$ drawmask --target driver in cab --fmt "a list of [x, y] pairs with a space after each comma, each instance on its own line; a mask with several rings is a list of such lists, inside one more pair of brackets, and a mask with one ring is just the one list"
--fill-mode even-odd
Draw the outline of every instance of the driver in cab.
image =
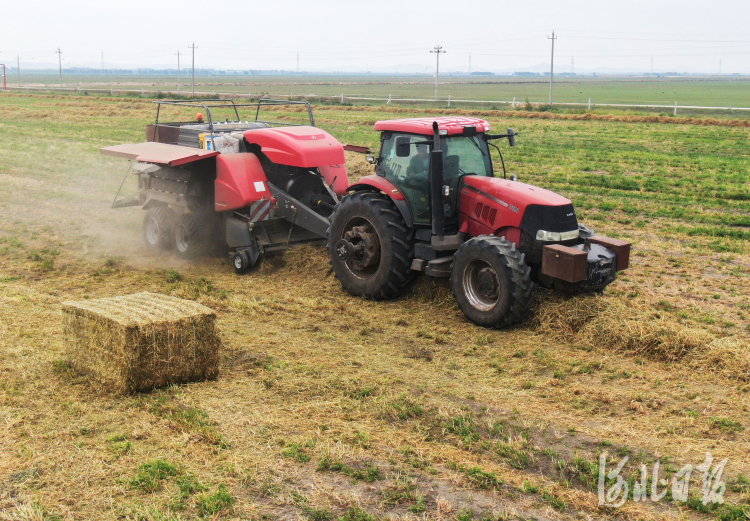
[[423, 145], [417, 145], [417, 154], [411, 158], [406, 171], [407, 178], [415, 179], [417, 175], [424, 175], [426, 176], [429, 170], [429, 149], [427, 145], [421, 144]]

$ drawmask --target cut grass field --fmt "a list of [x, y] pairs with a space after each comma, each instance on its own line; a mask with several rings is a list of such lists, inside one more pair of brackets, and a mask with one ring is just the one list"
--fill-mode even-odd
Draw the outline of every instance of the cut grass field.
[[[486, 331], [467, 322], [455, 305], [446, 281], [421, 279], [398, 301], [370, 302], [347, 296], [332, 277], [323, 248], [308, 246], [265, 261], [258, 272], [238, 278], [224, 259], [207, 258], [191, 263], [145, 250], [140, 237], [142, 211], [109, 209], [126, 165], [99, 155], [100, 146], [143, 140], [144, 125], [153, 119], [153, 105], [141, 100], [2, 95], [0, 109], [5, 131], [0, 152], [0, 519], [183, 519], [200, 518], [349, 520], [392, 519], [748, 519], [750, 491], [749, 395], [750, 281], [750, 151], [747, 128], [636, 122], [521, 118], [512, 113], [482, 112], [497, 130], [513, 125], [520, 134], [517, 148], [504, 149], [508, 169], [523, 181], [552, 189], [574, 200], [583, 222], [608, 235], [633, 241], [632, 267], [600, 296], [564, 299], [553, 292], [537, 291], [535, 308], [527, 321], [512, 330]], [[127, 397], [102, 395], [71, 370], [64, 356], [61, 302], [142, 292], [157, 292], [195, 300], [214, 309], [224, 346], [218, 380], [175, 387]], [[700, 501], [700, 472], [694, 471], [689, 501], [629, 502], [617, 509], [597, 505], [597, 459], [603, 450], [610, 455], [608, 470], [628, 455], [624, 474], [632, 487], [643, 463], [650, 470], [657, 459], [669, 476], [688, 463], [698, 465], [710, 451], [717, 461], [727, 457], [725, 505], [705, 507]], [[376, 147], [375, 120], [435, 113], [395, 108], [316, 106], [316, 123], [342, 141]], [[348, 169], [353, 179], [370, 172], [361, 155], [348, 154]], [[298, 120], [300, 113], [279, 112], [276, 117]]]

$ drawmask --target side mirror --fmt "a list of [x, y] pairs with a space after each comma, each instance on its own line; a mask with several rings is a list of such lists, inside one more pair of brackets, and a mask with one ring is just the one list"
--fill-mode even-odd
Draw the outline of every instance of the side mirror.
[[372, 155], [366, 155], [365, 160], [370, 164], [376, 164], [377, 162], [374, 156]]
[[395, 142], [396, 150], [396, 157], [410, 157], [411, 138], [407, 136], [401, 136], [396, 138], [396, 144]]
[[509, 142], [509, 146], [514, 148], [515, 144], [515, 138], [517, 134], [515, 133], [513, 128], [508, 128], [507, 133], [508, 131], [509, 137], [508, 136]]

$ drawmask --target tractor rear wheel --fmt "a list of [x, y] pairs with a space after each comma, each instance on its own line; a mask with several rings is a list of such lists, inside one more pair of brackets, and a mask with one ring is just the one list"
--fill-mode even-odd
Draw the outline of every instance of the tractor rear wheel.
[[167, 206], [157, 206], [149, 209], [144, 217], [143, 230], [144, 241], [150, 249], [169, 249], [173, 244], [173, 231], [177, 217], [174, 211]]
[[211, 223], [208, 221], [208, 217], [197, 213], [188, 213], [182, 215], [174, 228], [173, 236], [176, 250], [179, 255], [185, 258], [194, 258], [207, 252], [210, 244], [210, 237]]
[[411, 269], [413, 254], [413, 232], [408, 229], [401, 214], [388, 196], [372, 192], [356, 192], [342, 199], [331, 215], [327, 246], [335, 275], [350, 294], [376, 300], [394, 298], [402, 293], [414, 278], [414, 273]]
[[453, 261], [451, 279], [452, 290], [459, 306], [469, 320], [480, 326], [489, 327], [508, 327], [520, 321], [527, 312], [532, 301], [533, 282], [530, 277], [530, 267], [525, 264], [524, 254], [519, 251], [514, 244], [502, 237], [488, 236], [480, 236], [471, 239], [463, 244], [456, 253]]

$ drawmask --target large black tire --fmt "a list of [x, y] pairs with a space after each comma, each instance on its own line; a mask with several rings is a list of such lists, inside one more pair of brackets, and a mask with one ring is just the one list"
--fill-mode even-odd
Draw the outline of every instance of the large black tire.
[[[388, 196], [372, 192], [355, 192], [342, 200], [336, 207], [330, 219], [331, 224], [328, 230], [328, 249], [334, 273], [347, 291], [353, 295], [378, 300], [394, 298], [401, 294], [415, 277], [411, 267], [413, 256], [413, 231], [409, 229], [400, 213]], [[365, 252], [356, 253], [346, 260], [341, 260], [335, 248], [337, 243], [345, 238], [356, 244], [366, 245]]]
[[519, 251], [514, 244], [502, 237], [488, 236], [480, 236], [471, 239], [463, 244], [456, 253], [452, 265], [451, 284], [453, 293], [460, 308], [469, 320], [480, 326], [489, 327], [506, 327], [514, 325], [522, 319], [528, 310], [533, 298], [532, 293], [531, 269], [525, 262], [524, 254]]
[[208, 252], [211, 243], [210, 234], [212, 222], [209, 217], [198, 213], [188, 213], [182, 215], [177, 223], [174, 227], [173, 233], [176, 252], [184, 258], [194, 258]]
[[157, 206], [149, 209], [144, 217], [143, 230], [144, 243], [151, 249], [170, 249], [173, 245], [173, 232], [177, 217], [174, 211], [167, 206]]

